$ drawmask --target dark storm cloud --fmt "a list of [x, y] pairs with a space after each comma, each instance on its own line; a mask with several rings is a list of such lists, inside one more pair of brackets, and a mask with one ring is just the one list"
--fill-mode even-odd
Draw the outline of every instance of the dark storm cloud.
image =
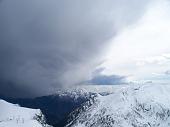
[[112, 75], [106, 76], [108, 75], [99, 75], [94, 77], [89, 81], [88, 82], [88, 83], [96, 85], [115, 85], [126, 84], [127, 82], [126, 78], [128, 78], [126, 76]]
[[84, 0], [30, 0], [26, 1], [20, 0], [4, 0], [0, 2], [0, 93], [15, 96], [35, 96], [49, 93], [52, 89], [69, 85], [76, 84], [86, 79], [98, 62], [100, 62], [100, 53], [106, 44], [107, 40], [114, 36], [121, 28], [134, 22], [141, 16], [147, 1], [125, 0]]
[[128, 76], [112, 75], [106, 75], [101, 73], [106, 69], [104, 68], [99, 68], [95, 70], [92, 74], [91, 79], [89, 79], [89, 80], [82, 83], [82, 84], [86, 84], [87, 83], [93, 85], [114, 85], [127, 84], [128, 82], [127, 80]]

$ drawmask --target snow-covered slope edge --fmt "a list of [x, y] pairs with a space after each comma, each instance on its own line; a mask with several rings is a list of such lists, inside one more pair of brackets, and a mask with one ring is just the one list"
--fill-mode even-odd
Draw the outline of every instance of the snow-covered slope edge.
[[105, 96], [98, 95], [97, 97], [86, 103], [81, 107], [73, 112], [70, 117], [69, 123], [66, 127], [166, 127], [170, 126], [170, 86], [166, 85], [152, 85], [147, 84], [147, 85], [134, 86], [130, 86], [130, 85], [119, 90], [112, 94]]
[[5, 101], [0, 99], [0, 127], [50, 127], [50, 126], [46, 124], [45, 120], [43, 115], [39, 109], [32, 109], [21, 107], [18, 105], [9, 103]]

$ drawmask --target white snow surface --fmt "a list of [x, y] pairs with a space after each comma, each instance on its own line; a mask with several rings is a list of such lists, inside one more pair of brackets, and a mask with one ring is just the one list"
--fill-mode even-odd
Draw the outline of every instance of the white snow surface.
[[[170, 85], [161, 85], [148, 84], [144, 85], [135, 85], [119, 86], [119, 89], [118, 89], [111, 94], [104, 96], [98, 95], [94, 100], [87, 103], [83, 105], [83, 106], [72, 113], [71, 122], [66, 126], [69, 127], [123, 127], [170, 127]], [[90, 106], [89, 103], [93, 103]]]
[[40, 110], [38, 109], [32, 109], [21, 107], [18, 105], [9, 103], [5, 101], [0, 99], [0, 127], [44, 127], [47, 125], [42, 125], [39, 121], [35, 119], [36, 115], [42, 116], [42, 114]]

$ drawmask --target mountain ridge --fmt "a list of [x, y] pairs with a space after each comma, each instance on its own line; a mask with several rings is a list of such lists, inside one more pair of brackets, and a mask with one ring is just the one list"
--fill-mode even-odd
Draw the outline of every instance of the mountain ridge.
[[[149, 84], [145, 85], [130, 85], [121, 89], [114, 93], [109, 95], [105, 96], [98, 95], [90, 106], [86, 104], [81, 107], [70, 115], [75, 114], [72, 116], [69, 117], [71, 118], [66, 126], [67, 127], [122, 127], [163, 127], [167, 126], [166, 127], [170, 126], [170, 95], [169, 90], [170, 92], [170, 86], [166, 85], [157, 85]], [[81, 112], [76, 112], [79, 110]]]

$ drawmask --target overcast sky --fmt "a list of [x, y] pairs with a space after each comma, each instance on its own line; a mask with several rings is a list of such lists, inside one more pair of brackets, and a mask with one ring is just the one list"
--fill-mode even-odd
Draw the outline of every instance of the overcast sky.
[[106, 57], [106, 61], [100, 66], [106, 69], [101, 73], [109, 75], [113, 73], [113, 72], [119, 75], [127, 75], [129, 81], [141, 81], [150, 80], [156, 83], [169, 83], [170, 79], [170, 73], [168, 73], [170, 69], [169, 64], [170, 66], [170, 36], [169, 38], [170, 32], [170, 1], [166, 0], [156, 0], [150, 2], [147, 7], [142, 17], [138, 21], [133, 24], [129, 26], [124, 28], [119, 34], [111, 39], [110, 44], [107, 50], [108, 50], [104, 56]]
[[24, 97], [37, 96], [49, 94], [56, 89], [70, 86], [80, 84], [85, 81], [89, 81], [90, 80], [100, 84], [102, 82], [111, 83], [105, 79], [120, 84], [125, 81], [125, 77], [127, 81], [136, 80], [147, 80], [164, 79], [168, 80], [169, 72], [168, 74], [170, 68], [168, 68], [170, 56], [169, 48], [170, 46], [169, 40], [170, 30], [170, 18], [169, 14], [170, 8], [168, 0], [104, 0], [70, 0], [31, 0], [27, 1], [19, 0], [2, 0], [0, 3], [0, 94], [17, 97]]

